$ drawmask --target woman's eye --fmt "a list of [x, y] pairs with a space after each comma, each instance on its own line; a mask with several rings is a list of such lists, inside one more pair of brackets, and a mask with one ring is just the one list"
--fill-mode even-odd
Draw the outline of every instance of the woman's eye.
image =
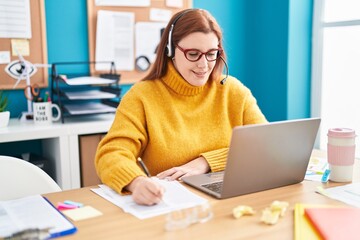
[[199, 52], [193, 51], [189, 52], [188, 51], [188, 55], [192, 57], [195, 57], [199, 55]]

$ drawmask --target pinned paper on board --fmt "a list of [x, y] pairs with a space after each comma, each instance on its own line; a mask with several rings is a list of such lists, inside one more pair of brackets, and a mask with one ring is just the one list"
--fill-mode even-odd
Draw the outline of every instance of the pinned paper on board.
[[150, 11], [150, 17], [149, 17], [151, 21], [167, 22], [171, 19], [172, 15], [172, 11], [158, 8], [151, 8]]
[[166, 0], [166, 5], [167, 7], [171, 7], [182, 8], [183, 6], [183, 0]]
[[[25, 38], [29, 39], [32, 37], [31, 28], [30, 2], [30, 0], [20, 0], [14, 1], [4, 0], [0, 0], [0, 14], [3, 20], [4, 21], [0, 21], [0, 38]], [[12, 19], [12, 21], [5, 21], [8, 19]], [[13, 10], [16, 9], [16, 11]]]
[[157, 47], [160, 41], [162, 30], [166, 27], [166, 23], [158, 22], [139, 22], [135, 24], [136, 41], [135, 39], [136, 57], [137, 58], [140, 56], [146, 56], [152, 64], [155, 60]]
[[10, 51], [0, 51], [0, 64], [6, 64], [10, 63], [11, 58], [10, 57]]
[[28, 39], [11, 39], [11, 42], [12, 56], [16, 56], [20, 55], [25, 56], [29, 56], [30, 54], [30, 44]]
[[98, 6], [124, 6], [141, 7], [145, 7], [150, 6], [151, 0], [130, 0], [132, 1], [126, 0], [95, 0], [95, 5]]
[[99, 63], [94, 64], [97, 71], [108, 70], [108, 61], [115, 61], [116, 70], [123, 70], [130, 71], [134, 70], [134, 34], [135, 14], [132, 12], [120, 12], [99, 10], [97, 20], [96, 43], [95, 59], [97, 63], [102, 61], [107, 62], [103, 64]]

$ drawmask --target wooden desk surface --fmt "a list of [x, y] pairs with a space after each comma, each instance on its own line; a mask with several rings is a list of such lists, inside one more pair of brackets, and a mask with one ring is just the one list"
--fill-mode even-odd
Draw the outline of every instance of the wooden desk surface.
[[[343, 184], [329, 182], [325, 184], [305, 180], [301, 183], [284, 187], [241, 196], [223, 200], [218, 200], [200, 192], [192, 188], [189, 189], [206, 198], [208, 198], [214, 213], [214, 218], [206, 223], [202, 223], [192, 225], [185, 229], [169, 232], [165, 231], [165, 215], [144, 220], [140, 220], [133, 216], [122, 211], [122, 209], [114, 205], [91, 191], [89, 187], [44, 195], [54, 204], [67, 200], [77, 201], [93, 207], [102, 212], [103, 216], [85, 220], [74, 222], [78, 229], [77, 233], [63, 238], [76, 239], [205, 239], [289, 239], [293, 239], [294, 229], [293, 211], [296, 203], [326, 204], [337, 205], [346, 205], [316, 193], [315, 194], [316, 187], [322, 184], [324, 188]], [[279, 222], [275, 225], [267, 225], [260, 222], [262, 210], [270, 205], [273, 200], [285, 201], [289, 202], [289, 207], [284, 217], [279, 219]], [[257, 213], [253, 216], [245, 216], [239, 219], [235, 219], [232, 215], [232, 209], [239, 205], [247, 205], [252, 206]], [[355, 182], [359, 180], [360, 171], [354, 171], [354, 176]], [[360, 169], [359, 164], [359, 160], [356, 160], [356, 169]]]

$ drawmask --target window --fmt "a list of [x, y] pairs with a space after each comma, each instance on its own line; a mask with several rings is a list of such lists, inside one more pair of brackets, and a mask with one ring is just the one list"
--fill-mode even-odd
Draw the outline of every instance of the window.
[[[327, 132], [329, 128], [338, 127], [346, 127], [355, 129], [357, 135], [360, 135], [360, 0], [314, 0], [313, 33], [312, 82], [312, 117], [320, 116], [322, 120], [317, 146], [325, 150], [327, 147]], [[356, 156], [360, 158], [360, 145], [358, 144], [356, 151]]]

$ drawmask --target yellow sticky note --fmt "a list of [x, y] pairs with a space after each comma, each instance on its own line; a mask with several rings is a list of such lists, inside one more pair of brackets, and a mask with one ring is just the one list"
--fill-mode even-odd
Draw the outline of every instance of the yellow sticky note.
[[66, 210], [62, 211], [63, 214], [75, 221], [78, 221], [86, 219], [95, 217], [103, 215], [102, 214], [102, 213], [96, 209], [90, 206], [84, 206], [84, 207]]
[[19, 54], [23, 56], [28, 56], [30, 55], [30, 51], [29, 40], [27, 39], [11, 39], [12, 55], [13, 56], [18, 56], [18, 54]]

